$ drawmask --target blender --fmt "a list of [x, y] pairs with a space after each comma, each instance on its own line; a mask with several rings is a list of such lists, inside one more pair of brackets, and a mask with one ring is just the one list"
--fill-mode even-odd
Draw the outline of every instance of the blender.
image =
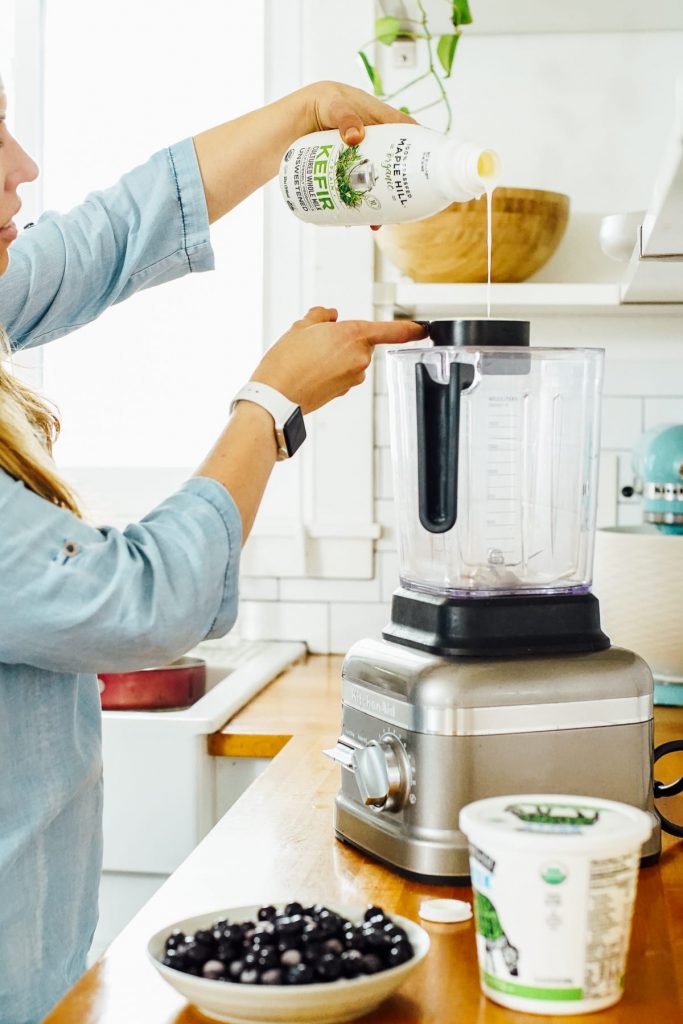
[[[628, 650], [612, 646], [601, 628], [598, 601], [590, 592], [595, 526], [602, 349], [531, 347], [528, 321], [452, 320], [429, 323], [430, 344], [387, 352], [393, 470], [398, 534], [400, 587], [393, 594], [391, 620], [380, 637], [362, 639], [349, 650], [342, 669], [342, 733], [335, 747], [325, 753], [341, 765], [341, 786], [335, 801], [336, 836], [407, 875], [435, 882], [468, 882], [468, 844], [457, 826], [460, 808], [483, 797], [529, 792], [574, 793], [623, 801], [652, 813], [652, 676], [644, 661]], [[659, 825], [642, 851], [645, 862], [659, 857]]]

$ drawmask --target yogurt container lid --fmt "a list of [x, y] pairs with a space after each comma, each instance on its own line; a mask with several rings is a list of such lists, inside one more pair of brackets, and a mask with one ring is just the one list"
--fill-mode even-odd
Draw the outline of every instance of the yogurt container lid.
[[472, 918], [473, 914], [472, 907], [469, 902], [452, 899], [435, 899], [422, 900], [419, 910], [419, 916], [426, 920], [443, 923], [457, 923], [466, 921]]
[[626, 850], [636, 848], [650, 837], [654, 823], [651, 815], [624, 803], [603, 799], [575, 795], [555, 794], [516, 794], [482, 799], [462, 808], [459, 819], [460, 829], [474, 845], [494, 844], [498, 847], [520, 850], [538, 849], [544, 852], [560, 849], [586, 854], [616, 848]]

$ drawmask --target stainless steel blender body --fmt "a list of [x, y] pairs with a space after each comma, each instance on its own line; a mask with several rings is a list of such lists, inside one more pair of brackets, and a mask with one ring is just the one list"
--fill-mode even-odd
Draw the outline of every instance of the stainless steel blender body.
[[[342, 732], [335, 748], [327, 753], [341, 764], [341, 787], [335, 802], [336, 835], [402, 872], [435, 882], [467, 882], [469, 875], [467, 842], [458, 829], [459, 810], [468, 803], [483, 797], [535, 791], [582, 794], [619, 800], [652, 813], [652, 679], [647, 665], [632, 652], [616, 648], [564, 657], [492, 658], [445, 658], [384, 640], [366, 639], [353, 645], [343, 666]], [[658, 825], [643, 852], [644, 858], [656, 858], [661, 845]]]

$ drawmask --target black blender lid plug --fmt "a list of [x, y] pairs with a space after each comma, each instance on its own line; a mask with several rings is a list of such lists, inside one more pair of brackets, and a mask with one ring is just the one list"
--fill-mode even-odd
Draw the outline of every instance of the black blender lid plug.
[[454, 319], [452, 320], [433, 320], [429, 322], [421, 321], [428, 331], [430, 337], [436, 346], [504, 347], [528, 347], [530, 343], [530, 321], [479, 319]]

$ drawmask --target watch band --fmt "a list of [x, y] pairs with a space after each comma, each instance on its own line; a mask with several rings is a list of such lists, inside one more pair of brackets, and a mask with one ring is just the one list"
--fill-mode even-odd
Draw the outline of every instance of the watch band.
[[249, 401], [262, 407], [272, 415], [278, 449], [278, 461], [290, 458], [299, 448], [306, 436], [303, 418], [300, 407], [270, 386], [257, 381], [248, 381], [233, 398], [230, 408], [231, 413], [239, 401]]

